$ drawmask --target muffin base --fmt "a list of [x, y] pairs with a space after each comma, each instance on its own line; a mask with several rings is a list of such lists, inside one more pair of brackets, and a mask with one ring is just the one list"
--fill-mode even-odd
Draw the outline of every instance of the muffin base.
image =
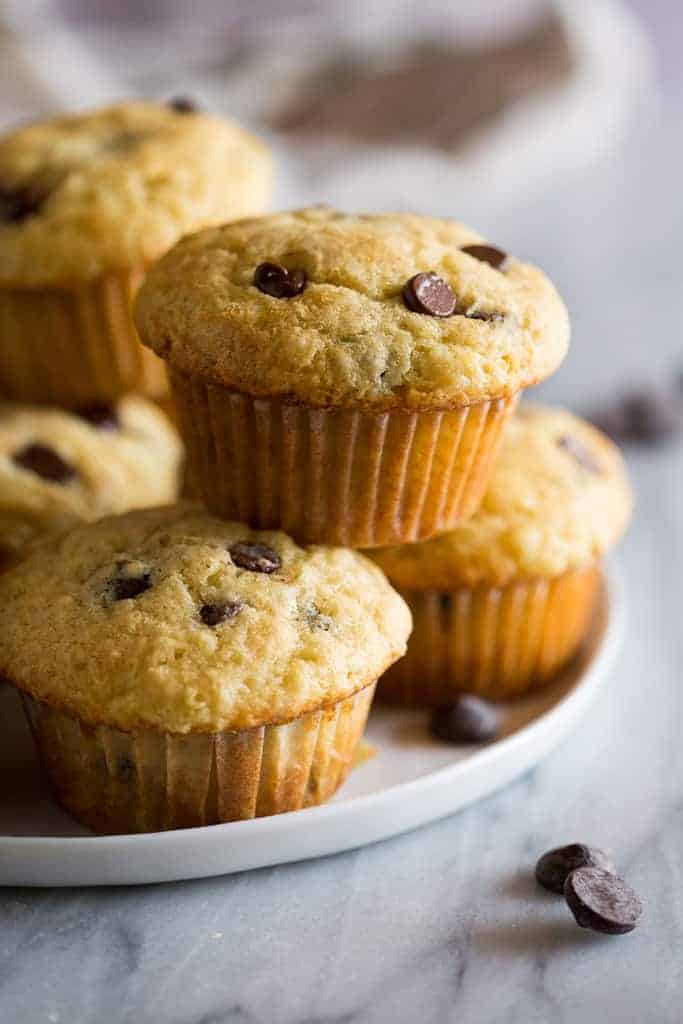
[[30, 289], [0, 288], [0, 395], [4, 398], [22, 402], [73, 407], [95, 401], [109, 401], [135, 390], [155, 399], [169, 393], [164, 362], [140, 344], [131, 316], [132, 299], [142, 279], [143, 270], [106, 274], [75, 289]]
[[347, 777], [365, 727], [375, 688], [374, 683], [346, 699], [283, 724], [233, 732], [178, 735], [147, 730], [129, 734], [103, 725], [93, 727], [22, 692], [23, 704], [44, 770], [58, 802], [77, 820], [101, 834], [159, 831], [214, 824], [282, 813], [326, 802]]
[[449, 592], [399, 590], [413, 612], [414, 626], [406, 655], [383, 676], [378, 687], [378, 700], [394, 704], [431, 707], [447, 704], [463, 691], [496, 701], [522, 695], [550, 681], [577, 651], [589, 628], [601, 584], [601, 571], [595, 564], [584, 570], [567, 572], [555, 578], [516, 582], [503, 587], [460, 588]]
[[314, 408], [273, 399], [253, 398], [171, 369], [171, 382], [177, 405], [180, 429], [186, 444], [189, 487], [214, 514], [248, 523], [257, 528], [280, 528], [302, 542], [336, 544], [351, 547], [369, 547], [417, 541], [449, 529], [474, 512], [483, 497], [506, 419], [516, 405], [516, 396], [448, 410], [371, 412]]

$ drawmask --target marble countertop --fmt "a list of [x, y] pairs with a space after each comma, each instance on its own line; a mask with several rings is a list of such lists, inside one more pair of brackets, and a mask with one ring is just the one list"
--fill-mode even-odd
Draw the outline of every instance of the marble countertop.
[[[683, 589], [683, 445], [629, 453], [639, 501], [635, 523], [620, 552], [628, 589], [629, 617], [626, 644], [609, 686], [578, 731], [530, 775], [460, 814], [397, 839], [327, 859], [205, 881], [132, 889], [68, 890], [0, 890], [0, 1021], [4, 1024], [158, 1024], [442, 1024], [548, 1024], [680, 1022], [683, 997], [683, 743], [683, 643], [680, 618]], [[486, 204], [471, 216], [491, 237], [547, 266], [569, 300], [575, 329], [572, 355], [543, 395], [580, 407], [626, 382], [663, 375], [682, 363], [680, 253], [683, 246], [683, 151], [678, 120], [652, 122], [616, 159], [546, 194], [521, 197], [516, 208], [487, 220]], [[644, 923], [630, 936], [609, 939], [575, 928], [562, 901], [537, 891], [532, 879], [533, 861], [547, 847], [576, 839], [606, 846], [645, 902]]]

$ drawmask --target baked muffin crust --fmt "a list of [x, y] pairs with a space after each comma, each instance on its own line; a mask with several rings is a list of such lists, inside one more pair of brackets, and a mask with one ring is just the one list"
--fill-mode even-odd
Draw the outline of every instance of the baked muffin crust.
[[201, 113], [177, 111], [169, 105], [131, 101], [92, 112], [18, 127], [0, 139], [0, 285], [7, 287], [67, 287], [109, 271], [144, 266], [174, 244], [186, 231], [263, 211], [270, 195], [272, 170], [267, 148], [233, 121]]
[[[444, 408], [507, 396], [551, 374], [565, 355], [569, 337], [567, 311], [550, 281], [533, 266], [508, 258], [499, 268], [462, 248], [483, 241], [477, 233], [458, 222], [400, 214], [348, 216], [328, 208], [314, 208], [235, 222], [186, 237], [152, 268], [138, 296], [136, 320], [143, 341], [179, 370], [254, 396], [276, 396], [317, 406]], [[456, 312], [450, 313], [448, 290], [455, 295]]]
[[374, 681], [404, 651], [411, 624], [410, 612], [377, 567], [361, 555], [345, 549], [299, 546], [283, 533], [258, 531], [210, 517], [196, 506], [187, 505], [140, 511], [79, 527], [42, 545], [40, 551], [0, 577], [0, 672], [19, 688], [94, 725], [101, 723], [126, 731], [142, 728], [178, 733], [238, 730], [289, 720], [346, 697]]

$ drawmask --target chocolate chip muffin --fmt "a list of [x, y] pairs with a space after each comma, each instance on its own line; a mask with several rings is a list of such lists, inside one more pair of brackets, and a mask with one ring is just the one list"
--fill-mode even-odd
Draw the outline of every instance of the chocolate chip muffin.
[[510, 422], [483, 502], [476, 514], [453, 531], [424, 543], [372, 552], [374, 558], [410, 605], [415, 624], [407, 656], [385, 676], [378, 691], [384, 699], [407, 704], [441, 705], [463, 690], [496, 699], [520, 694], [551, 679], [576, 652], [589, 628], [601, 582], [600, 562], [603, 554], [618, 540], [631, 516], [632, 495], [619, 450], [595, 428], [564, 410], [524, 405]]
[[147, 265], [190, 230], [263, 211], [270, 195], [271, 161], [264, 146], [232, 122], [180, 105], [135, 102], [19, 127], [0, 139], [0, 398], [72, 406], [96, 400], [108, 401], [134, 389], [156, 398], [168, 390], [163, 364], [139, 345], [130, 314], [130, 302]]
[[0, 577], [0, 673], [22, 692], [42, 760], [58, 799], [74, 816], [99, 832], [150, 831], [268, 815], [323, 802], [343, 783], [362, 732], [378, 676], [404, 651], [411, 624], [409, 610], [376, 566], [359, 554], [344, 549], [302, 548], [281, 532], [256, 532], [243, 525], [214, 519], [197, 507], [185, 504], [170, 508], [140, 511], [83, 525], [42, 545], [40, 550]]
[[182, 445], [176, 431], [155, 405], [141, 398], [129, 396], [112, 405], [93, 404], [72, 413], [50, 408], [0, 403], [0, 566], [16, 560], [29, 543], [49, 532], [65, 529], [83, 520], [91, 520], [133, 508], [169, 503], [177, 499]]
[[457, 222], [406, 215], [349, 216], [325, 207], [237, 222], [184, 239], [152, 269], [138, 298], [136, 317], [142, 340], [169, 363], [192, 475], [203, 499], [213, 511], [264, 526], [282, 527], [301, 540], [367, 546], [417, 540], [447, 529], [473, 512], [483, 493], [505, 420], [520, 390], [551, 374], [566, 353], [569, 331], [565, 306], [543, 273], [483, 242], [478, 234]]

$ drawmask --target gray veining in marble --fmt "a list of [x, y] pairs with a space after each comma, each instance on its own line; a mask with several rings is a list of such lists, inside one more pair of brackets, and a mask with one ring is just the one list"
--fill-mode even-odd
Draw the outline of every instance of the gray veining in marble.
[[[620, 553], [628, 584], [630, 622], [626, 644], [613, 680], [578, 733], [524, 779], [464, 812], [401, 838], [329, 859], [199, 882], [120, 890], [0, 890], [0, 1021], [4, 1024], [365, 1024], [592, 1024], [678, 1024], [683, 1018], [683, 628], [683, 446], [634, 452], [629, 459], [640, 499], [636, 521]], [[612, 164], [546, 196], [529, 197], [497, 224], [487, 224], [485, 210], [471, 218], [515, 251], [531, 253], [554, 274], [571, 305], [575, 327], [573, 354], [545, 393], [574, 404], [607, 392], [614, 381], [651, 373], [656, 377], [683, 360], [681, 339], [683, 222], [683, 152], [679, 123], [672, 118], [641, 137]], [[644, 921], [635, 934], [621, 938], [598, 937], [575, 928], [562, 901], [536, 890], [531, 873], [535, 856], [551, 845], [578, 838], [608, 847], [647, 905]]]

